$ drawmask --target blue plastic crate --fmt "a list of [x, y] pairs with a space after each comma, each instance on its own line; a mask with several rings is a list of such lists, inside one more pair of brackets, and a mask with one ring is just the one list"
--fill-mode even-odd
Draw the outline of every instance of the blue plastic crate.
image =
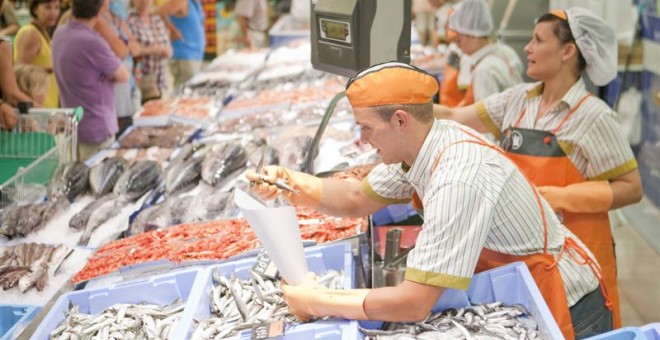
[[593, 337], [587, 338], [590, 340], [597, 340], [595, 339], [602, 340], [645, 340], [646, 338], [642, 332], [639, 327], [625, 327], [605, 333]]
[[640, 327], [640, 329], [645, 336], [647, 340], [660, 340], [660, 323], [651, 323]]
[[[459, 308], [466, 307], [472, 304], [484, 304], [499, 301], [507, 305], [514, 305], [518, 304], [524, 306], [538, 324], [541, 339], [562, 339], [563, 335], [546, 304], [526, 265], [520, 261], [477, 274], [472, 277], [470, 288], [466, 291], [451, 289], [446, 289], [432, 310], [434, 312], [439, 312], [451, 308]], [[359, 322], [364, 328], [375, 329], [382, 327], [382, 322]]]
[[5, 340], [14, 339], [19, 335], [23, 328], [25, 326], [32, 320], [41, 309], [41, 307], [29, 305], [0, 305], [0, 340]]
[[176, 298], [181, 298], [187, 302], [184, 312], [188, 309], [194, 307], [189, 304], [189, 300], [196, 278], [202, 273], [202, 269], [192, 269], [143, 279], [125, 282], [102, 288], [70, 292], [60, 297], [47, 314], [33, 335], [32, 340], [49, 339], [49, 333], [57, 327], [65, 318], [65, 313], [69, 308], [69, 302], [78, 305], [80, 313], [96, 314], [117, 303], [146, 303], [162, 305], [171, 304]]
[[[185, 311], [181, 319], [181, 326], [176, 329], [173, 339], [189, 339], [197, 324], [193, 320], [205, 320], [211, 317], [209, 296], [213, 284], [212, 275], [217, 268], [222, 275], [228, 277], [233, 274], [238, 278], [245, 279], [250, 277], [250, 271], [256, 258], [250, 258], [225, 263], [208, 267], [196, 285], [189, 301], [193, 308]], [[323, 273], [331, 269], [336, 270], [343, 270], [345, 277], [345, 289], [354, 288], [354, 277], [353, 258], [349, 241], [327, 245], [305, 248], [306, 256], [309, 270], [318, 274]], [[287, 328], [283, 339], [305, 340], [310, 339], [333, 339], [352, 340], [358, 338], [357, 322], [337, 319], [304, 324], [292, 326]], [[241, 340], [251, 340], [251, 331], [244, 331], [240, 336]]]
[[397, 223], [405, 220], [412, 216], [416, 215], [417, 213], [412, 207], [409, 203], [407, 204], [393, 204], [386, 207], [372, 214], [372, 218], [374, 225], [385, 225], [393, 223]]

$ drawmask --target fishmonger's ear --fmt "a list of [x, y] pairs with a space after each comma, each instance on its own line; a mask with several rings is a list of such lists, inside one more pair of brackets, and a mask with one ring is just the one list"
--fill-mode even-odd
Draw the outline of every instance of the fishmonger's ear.
[[392, 116], [391, 120], [390, 118], [390, 123], [394, 125], [393, 126], [401, 128], [406, 128], [408, 127], [410, 123], [410, 119], [412, 118], [410, 114], [404, 110], [400, 109], [397, 109]]

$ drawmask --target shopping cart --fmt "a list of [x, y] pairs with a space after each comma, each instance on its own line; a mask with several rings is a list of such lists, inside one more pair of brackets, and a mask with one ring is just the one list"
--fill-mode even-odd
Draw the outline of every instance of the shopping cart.
[[0, 131], [0, 210], [13, 202], [24, 203], [31, 203], [45, 195], [47, 185], [53, 173], [59, 164], [76, 160], [77, 138], [78, 121], [82, 118], [83, 110], [79, 107], [74, 109], [31, 109], [25, 114], [19, 114], [18, 122], [12, 131]]

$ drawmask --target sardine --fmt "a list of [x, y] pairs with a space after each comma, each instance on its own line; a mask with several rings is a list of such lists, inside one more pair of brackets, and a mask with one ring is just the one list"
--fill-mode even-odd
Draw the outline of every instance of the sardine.
[[530, 322], [528, 314], [521, 306], [504, 306], [500, 301], [488, 304], [471, 306], [459, 309], [450, 309], [436, 313], [431, 313], [424, 321], [413, 323], [384, 323], [382, 329], [359, 329], [369, 339], [437, 339], [441, 338], [462, 339], [538, 339], [538, 325], [534, 322]]
[[[296, 322], [295, 317], [289, 313], [281, 291], [278, 287], [280, 283], [270, 278], [264, 277], [252, 271], [249, 279], [226, 278], [215, 270], [212, 277], [215, 284], [212, 288], [210, 294], [211, 309], [213, 318], [199, 322], [192, 338], [197, 339], [221, 339], [235, 336], [245, 329], [250, 329], [252, 325], [280, 320], [291, 323]], [[341, 286], [327, 287], [333, 289], [339, 289], [343, 288], [344, 277], [343, 273], [332, 270], [325, 274], [326, 282], [341, 282]]]
[[89, 180], [92, 191], [97, 196], [102, 196], [112, 191], [117, 181], [124, 171], [128, 169], [129, 166], [127, 161], [122, 157], [111, 157], [105, 159], [90, 170]]
[[213, 187], [222, 187], [233, 175], [237, 175], [241, 169], [245, 167], [247, 163], [247, 156], [244, 149], [240, 145], [233, 143], [226, 143], [212, 146], [205, 156], [202, 165], [202, 179]]

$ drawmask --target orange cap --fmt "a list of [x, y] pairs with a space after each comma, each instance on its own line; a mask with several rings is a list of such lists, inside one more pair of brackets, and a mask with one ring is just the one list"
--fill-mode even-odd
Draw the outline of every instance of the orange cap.
[[565, 21], [569, 20], [568, 19], [566, 11], [562, 10], [553, 10], [549, 12], [549, 13]]
[[413, 66], [398, 62], [389, 62], [373, 66], [360, 72], [348, 81], [345, 93], [353, 108], [370, 107], [397, 104], [421, 104], [430, 102], [439, 89], [438, 81], [434, 76]]

